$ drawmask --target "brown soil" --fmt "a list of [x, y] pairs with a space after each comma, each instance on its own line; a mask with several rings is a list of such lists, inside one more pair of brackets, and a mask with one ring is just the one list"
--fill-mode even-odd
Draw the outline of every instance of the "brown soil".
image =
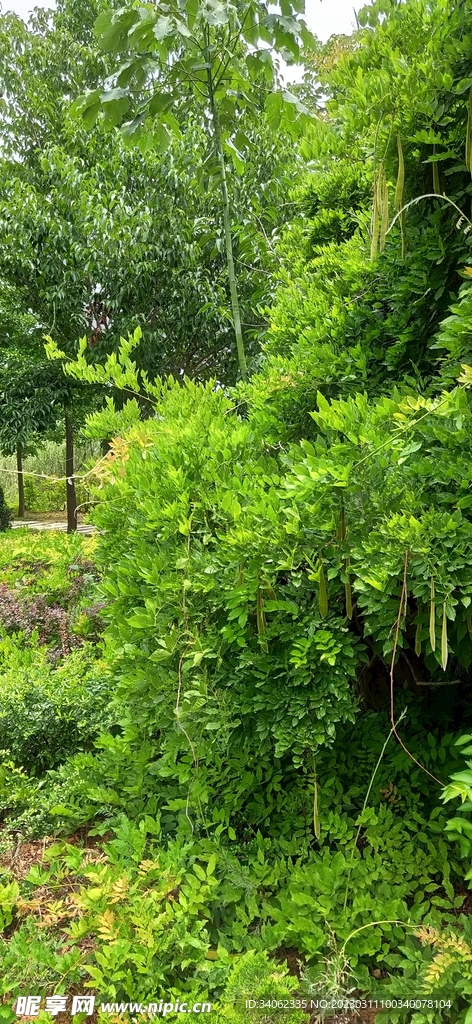
[[281, 946], [268, 956], [287, 967], [290, 974], [296, 976], [300, 981], [304, 961], [303, 957], [296, 948], [292, 947]]
[[455, 915], [457, 916], [462, 914], [467, 915], [472, 915], [472, 890], [461, 887], [457, 887], [455, 890], [455, 896], [463, 896], [463, 902], [461, 906], [454, 911]]
[[18, 880], [25, 878], [33, 865], [39, 865], [43, 863], [45, 853], [52, 845], [63, 842], [72, 845], [79, 846], [90, 852], [90, 860], [95, 859], [99, 855], [101, 846], [113, 835], [109, 832], [103, 836], [90, 836], [86, 828], [81, 828], [69, 836], [53, 837], [46, 837], [40, 840], [18, 843], [17, 846], [12, 845], [0, 858], [0, 866], [9, 869]]

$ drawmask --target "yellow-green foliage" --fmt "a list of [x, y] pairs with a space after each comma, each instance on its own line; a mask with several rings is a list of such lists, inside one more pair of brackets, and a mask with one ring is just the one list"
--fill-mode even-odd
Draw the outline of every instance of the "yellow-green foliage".
[[250, 951], [237, 960], [231, 972], [222, 998], [216, 1012], [215, 1024], [274, 1024], [302, 1024], [306, 1019], [306, 1014], [301, 1007], [301, 996], [297, 992], [299, 985], [297, 978], [288, 974], [287, 969], [268, 957], [266, 953]]

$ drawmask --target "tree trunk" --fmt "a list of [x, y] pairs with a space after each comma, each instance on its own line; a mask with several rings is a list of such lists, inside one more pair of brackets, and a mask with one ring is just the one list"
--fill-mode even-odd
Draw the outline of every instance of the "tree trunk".
[[17, 468], [18, 488], [18, 517], [21, 519], [25, 517], [25, 503], [24, 488], [23, 465], [23, 451], [22, 446], [18, 443], [16, 451]]
[[233, 318], [239, 367], [243, 379], [247, 379], [247, 365], [242, 330], [232, 241], [229, 198], [228, 196], [225, 159], [222, 143], [218, 111], [215, 100], [208, 37], [206, 37], [205, 55], [208, 66], [207, 71], [208, 90], [215, 143], [220, 171], [220, 186], [223, 208], [223, 217], [226, 257]]
[[65, 412], [65, 419], [66, 445], [66, 460], [65, 464], [66, 470], [67, 527], [67, 533], [73, 533], [77, 528], [77, 515], [75, 485], [73, 476], [74, 472], [74, 460], [73, 431], [72, 422], [69, 413]]

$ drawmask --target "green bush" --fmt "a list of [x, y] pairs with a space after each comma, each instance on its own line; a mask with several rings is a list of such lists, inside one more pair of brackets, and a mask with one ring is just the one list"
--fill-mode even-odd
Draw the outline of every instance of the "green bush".
[[7, 505], [5, 500], [4, 491], [2, 487], [0, 487], [0, 532], [4, 532], [11, 527], [12, 513]]
[[[0, 890], [0, 906], [5, 906], [10, 919], [19, 909], [24, 922], [16, 933], [11, 955], [8, 942], [0, 940], [2, 967], [0, 995], [22, 993], [26, 979], [41, 994], [70, 991], [70, 982], [80, 978], [80, 985], [89, 985], [110, 1000], [132, 999], [146, 1002], [164, 998], [199, 999], [225, 977], [229, 965], [227, 956], [221, 965], [206, 955], [210, 948], [207, 921], [217, 903], [218, 882], [215, 873], [216, 857], [196, 856], [192, 848], [173, 843], [166, 849], [155, 842], [160, 826], [149, 817], [139, 830], [123, 818], [103, 851], [85, 850], [68, 843], [57, 843], [46, 851], [40, 864], [34, 864], [22, 885], [21, 895], [17, 882], [8, 881]], [[43, 915], [43, 929], [36, 931], [38, 913]], [[73, 879], [74, 900], [70, 900], [70, 884]]]
[[36, 645], [26, 646], [21, 635], [0, 638], [0, 748], [8, 751], [15, 763], [34, 775], [38, 775], [61, 762], [74, 752], [90, 748], [97, 735], [108, 721], [106, 709], [110, 699], [112, 685], [109, 671], [104, 664], [96, 661], [96, 650], [89, 645], [73, 652], [55, 667], [48, 661], [47, 650]]
[[215, 1024], [247, 1024], [248, 1020], [253, 1024], [303, 1024], [307, 1018], [301, 1006], [302, 1000], [297, 998], [298, 978], [289, 975], [286, 969], [267, 957], [265, 952], [250, 951], [237, 960], [230, 973], [221, 1002], [216, 1011]]
[[328, 617], [319, 602], [320, 563], [310, 538], [298, 546], [298, 527], [280, 490], [280, 468], [271, 454], [265, 452], [255, 426], [239, 421], [222, 392], [189, 384], [168, 386], [163, 396], [158, 417], [134, 428], [123, 443], [127, 474], [119, 476], [120, 457], [104, 468], [102, 496], [114, 498], [99, 505], [95, 520], [106, 532], [99, 557], [106, 566], [106, 579], [101, 589], [110, 604], [107, 614], [116, 649], [121, 699], [131, 706], [134, 724], [147, 736], [164, 736], [167, 749], [189, 753], [189, 743], [207, 753], [228, 743], [230, 753], [244, 746], [248, 754], [291, 756], [300, 764], [307, 752], [333, 740], [337, 722], [354, 719], [356, 705], [350, 684], [359, 661], [357, 640], [347, 627], [342, 607], [334, 607]]
[[[37, 513], [59, 511], [66, 510], [66, 486], [64, 482], [58, 482], [30, 477], [26, 476], [24, 482], [25, 508], [27, 512]], [[76, 484], [76, 498], [80, 513], [88, 511], [90, 504], [90, 492], [79, 480]]]

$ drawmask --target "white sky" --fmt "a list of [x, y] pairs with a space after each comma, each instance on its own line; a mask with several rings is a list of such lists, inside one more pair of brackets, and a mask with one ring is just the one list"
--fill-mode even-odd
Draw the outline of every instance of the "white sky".
[[[354, 9], [359, 10], [367, 0], [306, 0], [306, 19], [309, 27], [323, 42], [333, 34], [349, 34], [355, 26]], [[50, 0], [3, 0], [2, 7], [4, 11], [12, 10], [25, 19], [33, 7], [53, 7], [55, 3]]]

